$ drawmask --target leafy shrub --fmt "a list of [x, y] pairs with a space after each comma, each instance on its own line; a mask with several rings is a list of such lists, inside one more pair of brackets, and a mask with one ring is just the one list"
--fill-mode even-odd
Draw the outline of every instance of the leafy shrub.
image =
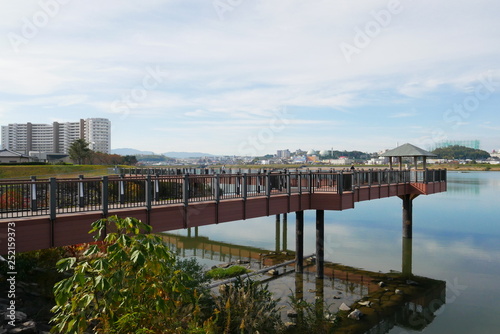
[[216, 268], [209, 270], [206, 274], [209, 278], [216, 279], [221, 279], [234, 277], [239, 276], [245, 274], [249, 272], [249, 270], [244, 267], [240, 266], [232, 266], [228, 268]]

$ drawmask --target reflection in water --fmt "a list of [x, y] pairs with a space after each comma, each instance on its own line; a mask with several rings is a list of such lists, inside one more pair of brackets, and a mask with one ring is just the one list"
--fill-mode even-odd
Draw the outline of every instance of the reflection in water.
[[413, 238], [404, 238], [403, 236], [402, 249], [402, 272], [405, 277], [410, 277], [412, 274], [412, 243]]
[[[414, 276], [410, 282], [396, 274], [381, 274], [329, 263], [325, 266], [323, 278], [316, 278], [316, 269], [313, 263], [309, 263], [302, 274], [295, 273], [291, 264], [288, 268], [280, 269], [280, 275], [271, 277], [264, 275], [254, 277], [254, 279], [264, 281], [269, 284], [269, 289], [276, 298], [281, 298], [281, 306], [289, 307], [289, 294], [293, 293], [295, 298], [306, 301], [315, 307], [317, 314], [336, 313], [342, 304], [358, 309], [364, 314], [362, 321], [348, 319], [341, 321], [341, 325], [348, 325], [352, 333], [386, 333], [395, 326], [420, 331], [433, 321], [436, 312], [444, 303], [445, 282]], [[266, 249], [211, 240], [207, 237], [199, 236], [197, 229], [187, 231], [187, 236], [165, 233], [161, 234], [163, 238], [176, 253], [182, 256], [195, 256], [201, 259], [201, 263], [248, 263], [255, 270], [271, 264], [267, 256], [270, 252], [279, 257], [283, 253], [289, 253], [286, 249], [286, 235], [287, 221], [283, 218], [283, 226], [277, 217], [275, 228], [275, 250], [272, 252]], [[412, 238], [403, 238], [402, 260], [403, 273], [411, 273], [412, 261]], [[295, 321], [300, 321], [304, 314], [297, 314]], [[285, 308], [282, 313], [283, 318], [287, 320], [287, 312]], [[386, 282], [382, 289], [378, 283], [382, 280]], [[405, 291], [400, 295], [396, 290]]]

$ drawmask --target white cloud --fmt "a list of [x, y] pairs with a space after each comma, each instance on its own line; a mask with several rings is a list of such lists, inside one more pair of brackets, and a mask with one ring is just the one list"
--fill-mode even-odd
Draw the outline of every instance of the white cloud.
[[[172, 128], [185, 118], [224, 117], [232, 119], [252, 119], [269, 115], [274, 109], [286, 106], [304, 114], [321, 111], [323, 122], [332, 121], [366, 131], [366, 137], [350, 141], [383, 146], [388, 145], [369, 116], [378, 107], [385, 106], [391, 123], [417, 115], [410, 108], [418, 109], [418, 126], [428, 127], [424, 120], [433, 118], [436, 110], [442, 112], [457, 102], [456, 95], [473, 92], [481, 75], [491, 70], [495, 82], [500, 82], [498, 31], [500, 24], [495, 14], [500, 8], [500, 4], [492, 0], [472, 2], [432, 1], [401, 1], [401, 8], [379, 32], [347, 62], [339, 46], [342, 42], [354, 44], [359, 31], [365, 32], [366, 25], [377, 21], [373, 15], [387, 9], [389, 1], [334, 1], [270, 0], [244, 1], [219, 19], [211, 1], [192, 0], [94, 1], [68, 1], [16, 54], [6, 37], [9, 32], [21, 33], [23, 18], [31, 19], [41, 8], [38, 1], [3, 2], [0, 6], [0, 61], [0, 93], [6, 109], [15, 113], [20, 122], [29, 120], [32, 114], [49, 106], [54, 117], [66, 118], [68, 109], [83, 110], [90, 115], [109, 117], [113, 123], [120, 122], [112, 141], [117, 145], [132, 129], [147, 132], [152, 122], [159, 127], [168, 119]], [[147, 92], [147, 97], [125, 111], [113, 108], [113, 103], [142, 85], [148, 66], [160, 67], [166, 74], [160, 84]], [[332, 132], [317, 132], [306, 135], [279, 138], [285, 142], [316, 142], [332, 136]], [[256, 131], [262, 124], [249, 122], [244, 128]], [[484, 113], [494, 121], [500, 121], [488, 108]], [[401, 122], [403, 130], [415, 125]], [[375, 136], [382, 142], [372, 143]], [[443, 124], [436, 123], [437, 128], [444, 128]], [[126, 123], [134, 122], [128, 130]]]

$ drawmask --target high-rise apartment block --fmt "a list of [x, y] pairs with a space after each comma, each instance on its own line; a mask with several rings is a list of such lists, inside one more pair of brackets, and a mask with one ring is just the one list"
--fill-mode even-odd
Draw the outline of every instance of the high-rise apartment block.
[[31, 124], [33, 123], [19, 124], [16, 123], [1, 127], [1, 136], [2, 148], [7, 149], [28, 155], [31, 152], [59, 153], [66, 154], [71, 144], [78, 139], [83, 139], [89, 143], [89, 148], [96, 151], [110, 154], [111, 132], [111, 124], [109, 120], [104, 118], [89, 118], [87, 119], [82, 119], [78, 122], [66, 122], [62, 123], [56, 122], [52, 124]]

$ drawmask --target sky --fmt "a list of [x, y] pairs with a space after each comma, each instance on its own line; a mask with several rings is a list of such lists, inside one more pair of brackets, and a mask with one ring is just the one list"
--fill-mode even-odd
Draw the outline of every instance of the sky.
[[112, 120], [112, 148], [131, 148], [159, 153], [174, 151], [202, 152], [225, 155], [262, 155], [282, 149], [322, 150], [327, 149], [376, 152], [409, 142], [427, 150], [446, 140], [479, 140], [484, 151], [500, 150], [500, 57], [500, 2], [496, 0], [463, 1], [361, 0], [119, 0], [70, 0], [0, 1], [0, 125], [15, 123], [44, 123], [76, 121], [82, 118], [104, 117]]

